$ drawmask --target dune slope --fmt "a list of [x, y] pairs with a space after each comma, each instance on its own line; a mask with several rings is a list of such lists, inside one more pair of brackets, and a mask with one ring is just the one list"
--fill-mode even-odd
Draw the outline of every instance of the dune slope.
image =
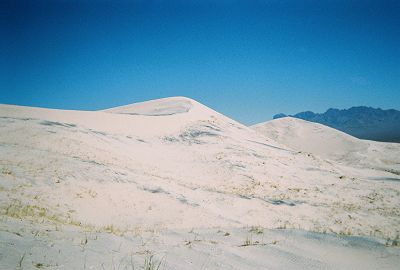
[[[351, 252], [367, 254], [390, 254], [385, 262], [389, 269], [399, 261], [396, 249], [383, 247], [383, 243], [396, 246], [400, 223], [399, 202], [400, 187], [396, 181], [376, 181], [369, 178], [389, 178], [392, 173], [364, 168], [345, 167], [312, 154], [299, 152], [234, 121], [191, 99], [176, 97], [123, 106], [103, 111], [69, 111], [4, 105], [0, 105], [0, 166], [1, 254], [0, 268], [15, 268], [20, 264], [25, 268], [53, 267], [98, 269], [107, 264], [109, 269], [116, 268], [112, 254], [124, 268], [154, 254], [159, 261], [165, 255], [167, 259], [166, 269], [187, 269], [194, 265], [200, 269], [207, 260], [207, 269], [243, 269], [243, 265], [248, 265], [248, 269], [275, 268], [271, 262], [252, 256], [251, 248], [262, 254], [266, 247], [281, 256], [275, 265], [284, 265], [287, 269], [299, 267], [340, 267], [321, 254], [312, 259], [302, 252], [315, 245], [313, 232], [370, 237], [377, 249], [372, 251], [365, 245]], [[320, 240], [332, 249], [347, 254], [345, 239], [333, 240]], [[307, 231], [311, 234], [293, 234], [288, 241], [285, 233], [268, 236], [267, 230], [281, 229]], [[300, 250], [291, 249], [294, 242], [298, 244], [308, 240], [311, 246], [302, 246]], [[221, 262], [215, 252], [227, 254]], [[350, 257], [342, 264], [350, 267]], [[297, 258], [297, 263], [291, 266], [292, 258]], [[202, 257], [202, 263], [194, 260]], [[79, 259], [71, 261], [71, 256]], [[52, 256], [54, 252], [62, 255]]]
[[286, 117], [251, 126], [253, 129], [270, 139], [272, 139], [294, 150], [308, 152], [319, 156], [325, 159], [333, 160], [341, 164], [358, 167], [393, 172], [392, 177], [397, 177], [400, 173], [400, 144], [396, 143], [385, 143], [365, 140], [361, 140], [342, 132], [324, 125], [290, 117]]

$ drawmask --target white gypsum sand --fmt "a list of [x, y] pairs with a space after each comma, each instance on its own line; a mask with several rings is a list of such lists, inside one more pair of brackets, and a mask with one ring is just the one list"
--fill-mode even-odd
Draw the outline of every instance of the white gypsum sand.
[[[371, 148], [351, 148], [352, 155], [358, 159], [342, 162], [340, 158], [330, 157], [328, 152], [316, 152], [291, 145], [279, 135], [275, 137], [243, 125], [216, 112], [191, 99], [176, 97], [123, 106], [103, 111], [68, 111], [5, 105], [0, 105], [0, 207], [1, 211], [0, 234], [0, 269], [22, 268], [77, 269], [128, 269], [144, 267], [144, 263], [155, 264], [162, 261], [160, 269], [294, 269], [298, 268], [373, 269], [377, 266], [394, 270], [399, 263], [398, 239], [400, 219], [399, 206], [400, 188], [396, 173], [398, 169], [397, 155], [384, 153], [391, 149], [396, 153], [398, 145], [366, 142]], [[322, 139], [320, 149], [331, 143]], [[304, 140], [311, 134], [297, 135]], [[326, 138], [336, 139], [336, 134]]]
[[292, 149], [310, 153], [317, 155], [325, 159], [332, 160], [340, 164], [355, 167], [366, 168], [391, 172], [393, 176], [400, 175], [400, 144], [396, 143], [388, 143], [365, 140], [361, 140], [335, 129], [316, 123], [309, 122], [304, 120], [290, 117], [285, 117], [252, 126], [253, 129], [266, 137], [283, 144]]

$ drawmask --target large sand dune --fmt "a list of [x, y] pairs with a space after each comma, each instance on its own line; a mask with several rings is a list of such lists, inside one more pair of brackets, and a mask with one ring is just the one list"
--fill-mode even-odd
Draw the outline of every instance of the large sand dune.
[[[299, 268], [373, 269], [379, 265], [393, 270], [400, 261], [398, 249], [394, 248], [398, 240], [400, 219], [399, 182], [386, 180], [397, 178], [389, 169], [397, 170], [395, 157], [382, 153], [380, 160], [386, 167], [371, 167], [362, 162], [340, 164], [342, 141], [331, 135], [322, 139], [327, 147], [332, 143], [338, 152], [332, 157], [316, 151], [290, 144], [280, 136], [267, 136], [222, 115], [191, 99], [179, 97], [151, 101], [99, 111], [69, 111], [4, 105], [0, 105], [0, 199], [1, 217], [0, 269], [47, 267], [52, 269], [132, 269], [132, 265], [141, 265], [154, 254], [157, 261], [164, 257], [163, 268], [168, 269], [292, 269]], [[351, 152], [369, 157], [369, 152], [355, 146]], [[344, 136], [344, 144], [352, 145], [354, 138]], [[336, 256], [342, 256], [342, 261], [335, 263]], [[321, 252], [320, 248], [326, 248], [327, 254]], [[350, 235], [363, 238], [345, 238]]]

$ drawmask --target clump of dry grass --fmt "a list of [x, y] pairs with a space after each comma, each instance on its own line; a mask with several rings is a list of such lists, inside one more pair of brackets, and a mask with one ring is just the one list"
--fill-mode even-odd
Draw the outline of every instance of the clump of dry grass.
[[153, 254], [146, 256], [145, 259], [143, 269], [146, 270], [159, 270], [161, 265], [163, 261], [163, 259], [162, 259], [159, 261], [158, 261], [155, 259]]

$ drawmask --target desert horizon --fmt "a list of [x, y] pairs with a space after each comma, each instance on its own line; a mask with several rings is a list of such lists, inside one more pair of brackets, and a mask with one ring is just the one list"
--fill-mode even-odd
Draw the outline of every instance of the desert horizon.
[[97, 270], [260, 270], [323, 269], [352, 270], [399, 269], [400, 259], [400, 2], [392, 0], [302, 1], [278, 0], [100, 0], [2, 0], [0, 7], [0, 269]]

